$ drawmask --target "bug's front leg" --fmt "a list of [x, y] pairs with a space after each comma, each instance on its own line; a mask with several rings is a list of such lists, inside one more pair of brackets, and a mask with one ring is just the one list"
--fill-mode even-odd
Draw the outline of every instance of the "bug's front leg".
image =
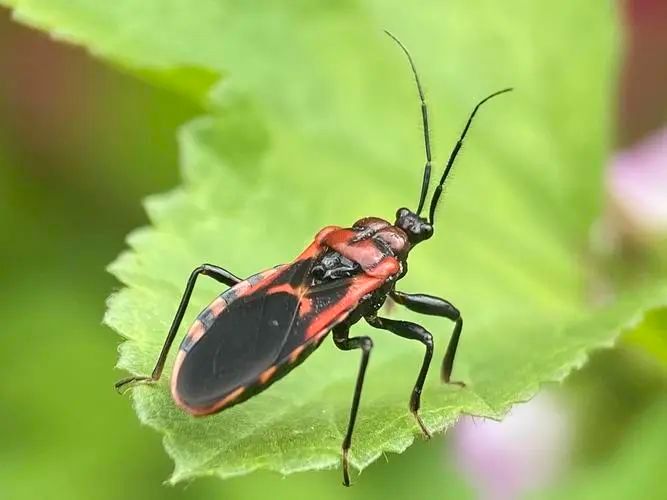
[[427, 439], [431, 437], [430, 433], [423, 422], [419, 414], [420, 402], [422, 391], [433, 354], [433, 341], [431, 333], [421, 326], [413, 322], [395, 320], [374, 316], [369, 316], [364, 319], [373, 327], [386, 330], [407, 339], [417, 340], [424, 344], [426, 349], [421, 367], [411, 395], [409, 406], [424, 435]]
[[403, 305], [409, 309], [418, 313], [443, 317], [447, 318], [455, 322], [455, 326], [446, 351], [441, 370], [441, 375], [442, 379], [445, 383], [458, 385], [464, 387], [465, 383], [458, 381], [451, 381], [451, 375], [454, 361], [463, 325], [463, 319], [458, 309], [449, 302], [443, 299], [433, 296], [425, 294], [409, 294], [393, 290], [390, 294], [391, 298], [399, 304]]
[[168, 353], [173, 342], [181, 322], [195, 286], [197, 277], [201, 274], [212, 278], [221, 283], [231, 287], [242, 281], [242, 280], [230, 272], [220, 267], [208, 264], [203, 264], [193, 270], [187, 282], [186, 287], [159, 356], [151, 376], [134, 376], [125, 378], [118, 381], [115, 385], [116, 390], [121, 393], [138, 383], [152, 383], [158, 381], [161, 375]]
[[333, 328], [333, 338], [335, 345], [342, 350], [362, 349], [362, 356], [355, 387], [346, 436], [343, 441], [341, 451], [343, 471], [343, 483], [346, 487], [350, 485], [349, 475], [348, 454], [351, 445], [351, 441], [359, 405], [365, 375], [370, 353], [373, 347], [373, 343], [370, 337], [364, 336], [349, 338], [349, 325], [342, 324]]

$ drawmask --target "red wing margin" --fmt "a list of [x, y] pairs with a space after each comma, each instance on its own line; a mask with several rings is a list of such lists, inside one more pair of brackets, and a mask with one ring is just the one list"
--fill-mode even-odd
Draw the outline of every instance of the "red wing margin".
[[[193, 342], [184, 341], [175, 366], [172, 382], [172, 391], [177, 402], [194, 415], [206, 415], [240, 402], [261, 391], [307, 357], [319, 344], [332, 327], [344, 320], [365, 295], [382, 286], [385, 280], [364, 274], [311, 287], [311, 270], [317, 258], [306, 258], [284, 267], [254, 285], [248, 293], [242, 293], [248, 288], [238, 285], [225, 292], [226, 305], [213, 316], [210, 307], [199, 316], [201, 335]], [[240, 293], [234, 294], [238, 286]]]

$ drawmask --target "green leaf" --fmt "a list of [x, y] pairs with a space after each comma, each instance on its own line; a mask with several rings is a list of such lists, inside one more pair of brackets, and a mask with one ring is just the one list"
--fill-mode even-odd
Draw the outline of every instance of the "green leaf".
[[[216, 1], [159, 0], [100, 2], [89, 0], [2, 0], [14, 7], [17, 17], [174, 89], [184, 90], [209, 105], [210, 114], [186, 125], [180, 133], [184, 186], [146, 201], [151, 227], [138, 230], [128, 237], [129, 249], [110, 268], [127, 287], [111, 297], [105, 321], [126, 338], [118, 366], [134, 373], [150, 373], [190, 271], [203, 262], [215, 262], [243, 276], [293, 259], [324, 224], [348, 225], [366, 214], [392, 217], [396, 207], [416, 203], [424, 156], [415, 88], [404, 56], [381, 31], [389, 27], [411, 47], [429, 96], [437, 164], [441, 166], [476, 100], [509, 84], [518, 90], [488, 104], [479, 114], [440, 208], [435, 237], [412, 254], [409, 273], [399, 288], [446, 296], [463, 311], [466, 324], [455, 368], [456, 377], [469, 383], [465, 390], [441, 385], [433, 369], [423, 395], [423, 418], [434, 431], [446, 429], [462, 413], [501, 418], [513, 403], [531, 398], [543, 382], [559, 381], [586, 361], [589, 350], [611, 345], [623, 326], [636, 321], [642, 310], [667, 303], [665, 287], [620, 293], [623, 299], [601, 311], [590, 308], [587, 233], [600, 207], [600, 172], [608, 149], [610, 112], [617, 52], [616, 22], [613, 11], [574, 1], [538, 5], [530, 0], [457, 2], [424, 2], [418, 7], [397, 1], [340, 2], [319, 6], [309, 2], [246, 4]], [[194, 419], [176, 408], [169, 396], [167, 375], [157, 387], [137, 387], [132, 396], [140, 419], [164, 434], [165, 446], [177, 465], [171, 481], [207, 475], [226, 477], [264, 468], [284, 473], [337, 466], [359, 358], [325, 343], [303, 366], [259, 396], [210, 418]], [[375, 344], [354, 438], [351, 463], [360, 470], [386, 451], [402, 452], [419, 433], [406, 405], [423, 352], [422, 346], [358, 326], [354, 332], [373, 334]], [[221, 290], [217, 285], [202, 280], [186, 317], [186, 323]], [[453, 325], [441, 319], [418, 318], [434, 335], [440, 357]], [[416, 320], [416, 316], [396, 309], [393, 315]], [[210, 75], [226, 75], [211, 89]]]
[[663, 368], [667, 368], [667, 308], [661, 308], [650, 312], [639, 326], [622, 339], [630, 345], [640, 347], [644, 351], [651, 355]]

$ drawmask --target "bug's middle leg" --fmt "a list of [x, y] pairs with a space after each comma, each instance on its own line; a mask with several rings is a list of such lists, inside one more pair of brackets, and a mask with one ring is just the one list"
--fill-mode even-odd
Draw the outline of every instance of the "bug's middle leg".
[[421, 326], [413, 322], [395, 320], [374, 316], [369, 316], [364, 319], [373, 327], [386, 330], [407, 339], [417, 340], [424, 344], [426, 349], [420, 370], [411, 395], [409, 407], [426, 438], [430, 438], [431, 434], [423, 422], [419, 414], [421, 395], [433, 354], [433, 341], [431, 333]]
[[346, 487], [350, 485], [349, 475], [348, 454], [351, 445], [351, 441], [359, 405], [365, 375], [370, 353], [373, 347], [373, 343], [370, 337], [364, 336], [349, 338], [349, 325], [342, 324], [333, 328], [332, 332], [335, 345], [342, 350], [362, 349], [362, 357], [357, 377], [347, 430], [341, 449], [343, 472], [343, 483]]

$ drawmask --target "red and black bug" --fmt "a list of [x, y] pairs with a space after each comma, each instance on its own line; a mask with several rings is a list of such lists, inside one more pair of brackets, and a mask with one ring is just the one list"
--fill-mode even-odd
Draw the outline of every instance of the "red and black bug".
[[444, 317], [454, 322], [454, 329], [443, 361], [441, 375], [445, 383], [464, 384], [449, 380], [463, 324], [461, 313], [450, 302], [432, 295], [403, 293], [395, 289], [396, 284], [407, 272], [407, 258], [413, 247], [433, 236], [435, 211], [445, 182], [476, 112], [484, 102], [511, 89], [495, 92], [478, 103], [473, 110], [452, 152], [430, 202], [428, 220], [420, 215], [424, 207], [431, 174], [431, 151], [427, 109], [418, 75], [409, 52], [400, 41], [389, 33], [409, 59], [421, 102], [426, 159], [417, 211], [402, 208], [397, 211], [394, 224], [377, 217], [361, 218], [349, 228], [327, 226], [319, 232], [312, 243], [292, 263], [278, 266], [242, 280], [223, 268], [206, 264], [196, 268], [189, 277], [183, 296], [151, 376], [131, 377], [116, 382], [116, 389], [121, 390], [140, 382], [148, 383], [158, 381], [199, 275], [208, 276], [230, 287], [213, 301], [197, 318], [181, 344], [172, 372], [171, 393], [178, 406], [195, 416], [210, 415], [240, 403], [261, 392], [292, 370], [320, 345], [331, 330], [335, 345], [342, 350], [360, 349], [362, 357], [353, 396], [347, 432], [342, 444], [343, 484], [349, 485], [348, 456], [367, 365], [373, 344], [368, 336], [349, 337], [350, 327], [363, 318], [372, 326], [421, 343], [425, 346], [425, 353], [409, 402], [409, 407], [425, 436], [431, 436], [419, 415], [421, 393], [433, 354], [432, 334], [416, 323], [385, 318], [376, 315], [387, 297], [415, 312]]

